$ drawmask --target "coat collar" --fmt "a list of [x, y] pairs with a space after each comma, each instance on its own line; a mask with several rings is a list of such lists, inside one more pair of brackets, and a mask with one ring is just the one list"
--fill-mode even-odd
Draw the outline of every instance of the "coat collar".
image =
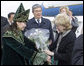
[[[41, 23], [44, 23], [45, 25], [45, 21], [43, 17], [41, 17]], [[34, 16], [32, 19], [33, 23], [37, 23], [35, 20]]]
[[64, 37], [72, 30], [69, 30], [64, 32], [62, 34], [63, 38]]
[[18, 37], [14, 31], [9, 31], [5, 32], [6, 33], [2, 36], [5, 37], [11, 37], [17, 41], [23, 44], [24, 46], [24, 37], [21, 31], [18, 31], [19, 34]]

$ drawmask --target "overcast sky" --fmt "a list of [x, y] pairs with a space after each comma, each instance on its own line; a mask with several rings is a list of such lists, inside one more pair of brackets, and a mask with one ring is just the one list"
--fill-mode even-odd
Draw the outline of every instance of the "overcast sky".
[[[16, 12], [17, 8], [19, 7], [20, 3], [23, 3], [23, 5], [25, 9], [25, 10], [33, 8], [32, 7], [32, 5], [37, 4], [42, 4], [43, 1], [1, 1], [1, 16], [7, 17], [8, 13], [12, 12]], [[31, 12], [31, 11], [30, 10], [30, 12]]]
[[[34, 4], [40, 4], [40, 6], [43, 2], [45, 5], [51, 3], [53, 1], [1, 1], [1, 16], [7, 17], [8, 13], [12, 12], [16, 12], [17, 8], [19, 7], [20, 3], [23, 3], [23, 5], [25, 9], [25, 10], [30, 9], [30, 12], [29, 19], [33, 17], [33, 15], [31, 9]], [[80, 17], [77, 18], [81, 21], [83, 21], [83, 17], [78, 16]], [[52, 18], [51, 20], [53, 20]], [[56, 2], [56, 1], [55, 0], [55, 2]], [[48, 18], [49, 18], [49, 17], [48, 16]]]

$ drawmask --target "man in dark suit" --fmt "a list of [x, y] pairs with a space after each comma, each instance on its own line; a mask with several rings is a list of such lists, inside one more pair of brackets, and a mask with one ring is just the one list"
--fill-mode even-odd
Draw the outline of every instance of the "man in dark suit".
[[1, 27], [6, 26], [4, 25], [8, 24], [7, 19], [6, 17], [1, 16]]
[[[36, 4], [32, 6], [32, 10], [34, 17], [27, 22], [27, 28], [26, 26], [25, 31], [33, 29], [33, 28], [38, 29], [38, 28], [45, 29], [46, 29], [46, 32], [48, 30], [49, 31], [48, 35], [49, 33], [49, 39], [51, 44], [53, 41], [53, 35], [52, 28], [50, 20], [47, 19], [42, 17], [42, 9], [40, 5], [38, 4]], [[25, 32], [25, 33], [26, 33], [27, 32]]]
[[5, 17], [1, 16], [1, 35], [5, 34], [4, 33], [4, 31], [5, 33], [8, 28], [13, 22], [14, 15], [15, 13], [14, 12], [10, 12], [8, 15], [8, 19]]
[[8, 19], [5, 17], [1, 16], [1, 36], [5, 33], [8, 28], [13, 22], [14, 15], [15, 13], [14, 12], [10, 12], [8, 15]]
[[[45, 34], [45, 37], [43, 38], [48, 37], [49, 43], [50, 44], [54, 43], [53, 42], [53, 33], [51, 24], [50, 20], [42, 17], [42, 9], [40, 5], [38, 4], [36, 4], [32, 6], [32, 12], [34, 16], [32, 19], [28, 20], [27, 25], [25, 29], [25, 33], [24, 34], [27, 38], [29, 34], [30, 35], [38, 31], [39, 33], [39, 31], [43, 32], [43, 37]], [[44, 66], [46, 64], [47, 66], [47, 62], [42, 62]], [[41, 56], [45, 57], [45, 55], [43, 55]], [[40, 60], [42, 60], [41, 58]], [[37, 63], [37, 65], [38, 65], [38, 64]]]
[[1, 57], [2, 55], [2, 47], [3, 49], [2, 37], [6, 30], [7, 29], [6, 25], [10, 25], [9, 24], [6, 17], [1, 16]]
[[76, 40], [74, 46], [72, 54], [72, 60], [71, 64], [74, 65], [83, 65], [83, 28], [82, 30], [82, 34], [80, 35], [79, 36]]
[[14, 12], [10, 12], [8, 15], [8, 21], [10, 25], [13, 23], [13, 19], [15, 14]]
[[[10, 25], [9, 24], [6, 17], [1, 16], [1, 41], [2, 39], [2, 37], [6, 30], [6, 27], [5, 29], [6, 25]], [[1, 42], [2, 45], [2, 41]]]
[[6, 17], [1, 16], [1, 36], [4, 34], [6, 25], [9, 25], [8, 21]]

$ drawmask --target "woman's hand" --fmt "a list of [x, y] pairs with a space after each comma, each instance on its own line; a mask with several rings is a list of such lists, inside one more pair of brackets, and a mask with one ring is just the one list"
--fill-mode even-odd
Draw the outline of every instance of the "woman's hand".
[[51, 57], [49, 56], [47, 56], [47, 62], [51, 63]]
[[52, 56], [54, 55], [54, 52], [52, 52], [48, 50], [44, 50], [45, 53]]

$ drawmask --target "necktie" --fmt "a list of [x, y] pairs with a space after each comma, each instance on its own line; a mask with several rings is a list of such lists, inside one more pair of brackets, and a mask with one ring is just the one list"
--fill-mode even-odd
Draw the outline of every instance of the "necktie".
[[40, 26], [40, 22], [39, 19], [37, 19], [38, 23], [39, 27]]

